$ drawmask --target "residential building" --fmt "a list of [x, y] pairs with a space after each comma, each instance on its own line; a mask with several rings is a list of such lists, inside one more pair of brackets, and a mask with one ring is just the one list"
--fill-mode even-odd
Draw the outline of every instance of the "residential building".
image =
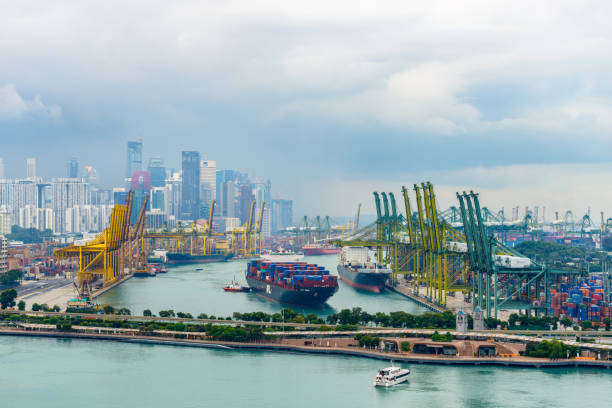
[[4, 235], [0, 235], [0, 274], [8, 272], [8, 245], [7, 240]]
[[180, 211], [181, 219], [186, 220], [194, 220], [199, 218], [200, 212], [200, 156], [199, 152], [193, 151], [182, 151], [182, 189]]
[[27, 176], [25, 176], [29, 179], [34, 179], [37, 177], [36, 174], [36, 158], [27, 158], [26, 161], [26, 168]]
[[13, 224], [12, 219], [13, 221], [13, 218], [11, 212], [5, 207], [7, 206], [3, 206], [1, 207], [0, 208], [0, 235], [6, 235], [11, 233], [11, 228]]
[[55, 213], [54, 232], [62, 233], [66, 232], [66, 210], [78, 206], [89, 204], [88, 184], [81, 178], [55, 178], [51, 180], [52, 196], [52, 207]]
[[164, 197], [164, 204], [165, 212], [170, 216], [174, 217], [174, 219], [179, 219], [182, 187], [182, 179], [180, 173], [176, 172], [170, 177], [166, 180], [165, 190]]

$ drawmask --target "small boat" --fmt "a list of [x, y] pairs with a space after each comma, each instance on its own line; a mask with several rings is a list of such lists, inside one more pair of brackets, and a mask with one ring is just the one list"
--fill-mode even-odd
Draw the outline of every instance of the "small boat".
[[393, 362], [391, 367], [380, 369], [378, 373], [375, 378], [373, 385], [387, 387], [396, 385], [407, 381], [410, 370], [399, 367], [394, 367]]
[[202, 268], [197, 268], [194, 270], [198, 271], [202, 271], [204, 269]]
[[223, 287], [223, 290], [227, 292], [248, 292], [250, 291], [250, 287], [240, 285], [234, 278], [231, 283], [227, 284]]

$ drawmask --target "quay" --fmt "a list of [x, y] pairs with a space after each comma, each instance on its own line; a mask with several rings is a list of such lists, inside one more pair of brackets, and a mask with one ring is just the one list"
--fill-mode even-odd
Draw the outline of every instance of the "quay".
[[420, 306], [425, 308], [433, 312], [443, 312], [447, 310], [447, 309], [428, 300], [423, 297], [416, 295], [412, 292], [410, 288], [403, 286], [394, 286], [387, 284], [384, 286], [391, 291], [399, 294], [410, 299], [412, 301]]

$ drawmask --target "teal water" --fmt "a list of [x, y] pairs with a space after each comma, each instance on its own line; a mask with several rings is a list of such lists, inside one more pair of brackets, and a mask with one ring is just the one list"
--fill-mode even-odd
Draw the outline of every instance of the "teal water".
[[0, 336], [0, 407], [62, 408], [84, 406], [90, 408], [123, 407], [174, 408], [225, 407], [305, 408], [320, 407], [542, 407], [606, 407], [612, 396], [612, 374], [610, 370], [578, 369], [532, 369], [403, 365], [412, 371], [409, 382], [390, 389], [376, 389], [371, 384], [376, 370], [384, 366], [384, 362], [362, 358], [250, 351], [216, 350], [84, 340], [65, 340]]
[[[234, 278], [246, 285], [244, 274], [247, 262], [241, 259], [228, 262], [170, 267], [168, 273], [146, 278], [133, 278], [114, 288], [97, 299], [99, 303], [128, 308], [135, 314], [140, 314], [145, 309], [150, 309], [155, 315], [161, 310], [171, 309], [191, 313], [196, 316], [200, 313], [218, 316], [231, 316], [233, 312], [249, 312], [260, 311], [271, 313], [280, 311], [283, 306], [275, 302], [263, 298], [252, 293], [227, 293], [222, 290], [223, 286]], [[401, 310], [415, 315], [427, 311], [401, 295], [391, 292], [376, 294], [357, 290], [339, 281], [340, 288], [324, 306], [315, 309], [303, 308], [291, 306], [295, 311], [325, 315], [357, 306], [370, 313], [396, 311]], [[336, 270], [337, 256], [329, 256], [306, 257], [306, 261], [327, 267], [332, 274], [337, 274]], [[202, 271], [195, 270], [203, 267]]]

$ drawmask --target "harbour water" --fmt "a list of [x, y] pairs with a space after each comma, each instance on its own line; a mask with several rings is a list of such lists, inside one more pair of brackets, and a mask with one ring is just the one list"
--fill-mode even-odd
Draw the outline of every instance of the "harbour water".
[[172, 346], [130, 344], [106, 341], [49, 339], [0, 336], [0, 387], [3, 407], [63, 408], [86, 405], [91, 408], [122, 407], [166, 408], [171, 407], [264, 407], [269, 408], [282, 407], [309, 408], [313, 406], [348, 407], [556, 407], [573, 407], [608, 406], [612, 388], [612, 374], [609, 370], [577, 369], [541, 369], [404, 365], [412, 370], [409, 382], [390, 389], [376, 389], [371, 384], [377, 369], [385, 366], [385, 362], [363, 358], [251, 351], [198, 349]]
[[[193, 265], [169, 266], [168, 273], [146, 278], [133, 278], [114, 288], [97, 299], [100, 304], [110, 304], [116, 307], [127, 307], [135, 314], [139, 314], [145, 309], [150, 309], [155, 315], [161, 310], [172, 309], [176, 311], [187, 312], [196, 316], [201, 313], [224, 317], [231, 316], [233, 312], [247, 312], [262, 311], [268, 313], [279, 312], [284, 306], [251, 293], [227, 293], [222, 290], [223, 286], [235, 277], [239, 281], [246, 285], [245, 276], [246, 260], [234, 260], [228, 262]], [[414, 314], [419, 314], [427, 311], [401, 295], [387, 291], [380, 294], [375, 294], [357, 290], [339, 281], [340, 289], [323, 307], [312, 309], [290, 306], [294, 310], [305, 313], [314, 313], [320, 315], [325, 315], [357, 306], [370, 313], [380, 312], [403, 311]], [[332, 275], [337, 273], [336, 269], [337, 259], [336, 255], [306, 257], [305, 261], [327, 267]]]

